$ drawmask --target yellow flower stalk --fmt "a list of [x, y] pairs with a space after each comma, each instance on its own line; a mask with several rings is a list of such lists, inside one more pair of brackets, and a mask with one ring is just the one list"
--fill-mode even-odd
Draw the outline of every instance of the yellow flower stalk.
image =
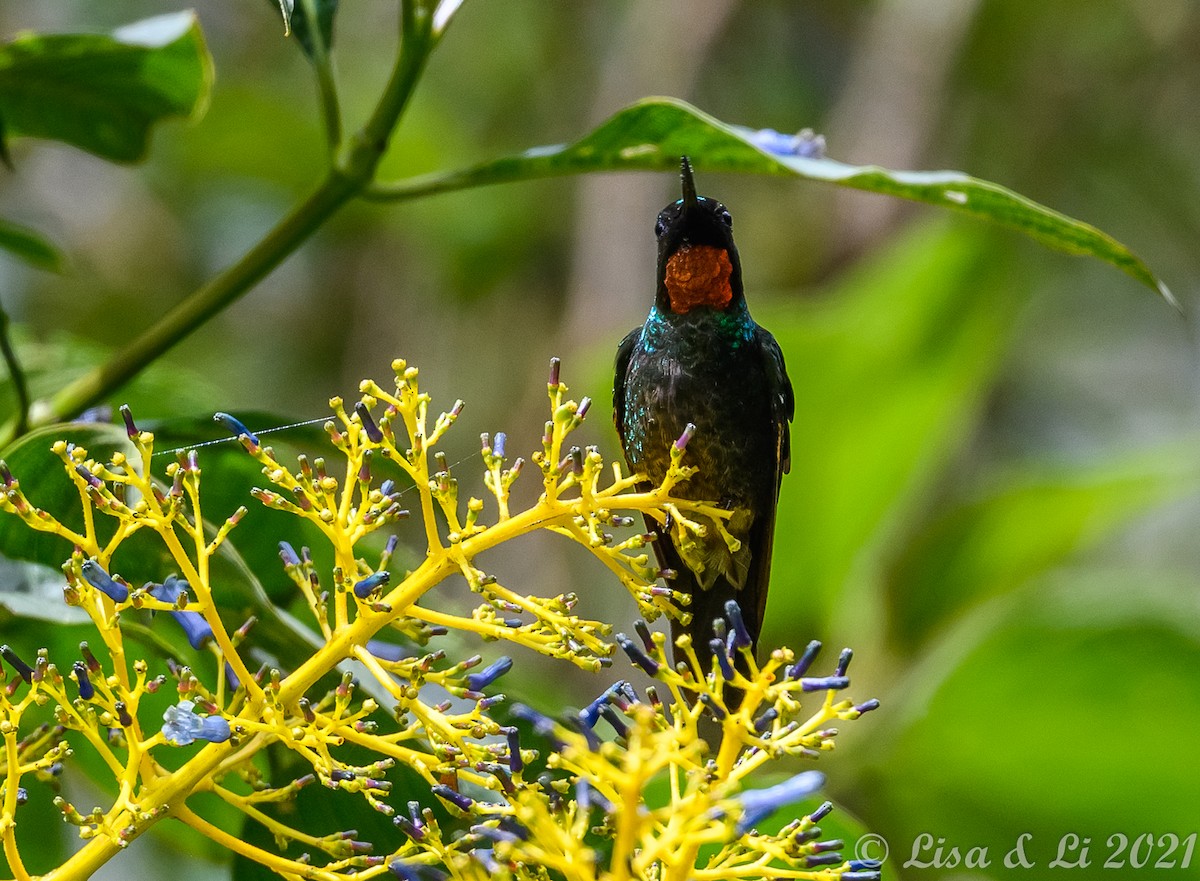
[[[569, 399], [554, 362], [548, 387], [551, 415], [532, 463], [540, 473], [541, 497], [524, 509], [514, 507], [510, 492], [526, 463], [507, 460], [505, 435], [481, 437], [484, 498], [466, 497], [437, 445], [462, 412], [462, 402], [435, 416], [415, 368], [397, 360], [392, 389], [365, 381], [354, 407], [333, 399], [329, 455], [288, 465], [232, 416], [217, 414], [261, 467], [266, 485], [252, 493], [262, 504], [309, 521], [329, 547], [332, 567], [283, 542], [279, 553], [311, 629], [312, 655], [290, 669], [258, 663], [253, 619], [234, 627], [221, 614], [224, 595], [214, 562], [243, 527], [244, 507], [211, 528], [202, 505], [200, 454], [190, 449], [166, 467], [164, 482], [151, 475], [156, 439], [123, 410], [130, 448], [99, 462], [83, 448], [60, 442], [53, 448], [78, 493], [82, 515], [75, 529], [25, 496], [18, 479], [0, 462], [0, 511], [74, 546], [64, 564], [63, 601], [86, 612], [96, 635], [74, 658], [52, 658], [43, 649], [30, 665], [6, 645], [0, 691], [0, 736], [5, 746], [0, 838], [11, 878], [28, 881], [20, 843], [38, 832], [22, 821], [28, 788], [59, 776], [79, 749], [93, 751], [114, 779], [112, 801], [89, 810], [56, 799], [64, 820], [78, 827], [83, 846], [44, 878], [85, 879], [160, 821], [176, 820], [286, 878], [529, 879], [877, 879], [877, 867], [842, 859], [839, 841], [823, 840], [818, 825], [829, 804], [772, 832], [756, 829], [769, 814], [819, 790], [822, 775], [810, 770], [768, 789], [756, 788], [752, 776], [782, 756], [816, 757], [833, 747], [836, 721], [854, 719], [876, 705], [842, 699], [850, 653], [844, 651], [832, 676], [809, 677], [815, 643], [799, 658], [784, 647], [757, 664], [735, 603], [728, 606], [724, 645], [680, 646], [688, 662], [671, 666], [664, 637], [645, 624], [663, 615], [685, 618], [687, 597], [663, 585], [630, 515], [640, 512], [685, 530], [721, 529], [729, 512], [673, 494], [691, 474], [683, 440], [672, 447], [672, 466], [661, 485], [650, 488], [593, 449], [570, 445], [590, 406]], [[573, 595], [539, 596], [505, 585], [485, 569], [484, 552], [540, 530], [558, 532], [601, 561], [635, 599], [642, 617], [630, 636], [577, 614]], [[655, 683], [640, 689], [619, 679], [582, 711], [561, 716], [506, 702], [492, 687], [514, 667], [510, 658], [450, 660], [438, 641], [449, 632], [516, 645], [593, 672], [612, 665], [616, 647]], [[367, 843], [351, 830], [294, 829], [273, 808], [318, 783], [329, 799], [357, 798], [394, 821], [395, 837]], [[269, 830], [280, 849], [261, 848], [218, 827], [192, 799], [207, 792]], [[154, 539], [175, 571], [161, 582], [142, 583], [123, 571], [123, 546], [135, 536]], [[411, 572], [395, 569], [396, 523], [410, 515], [421, 519], [425, 551]], [[295, 779], [267, 780], [260, 759], [269, 747], [287, 749], [309, 770]], [[464, 577], [479, 603], [467, 614], [436, 602], [436, 589], [455, 574]], [[411, 515], [396, 484], [375, 477], [386, 461], [412, 481]], [[398, 767], [416, 773], [422, 788], [395, 793]], [[148, 643], [194, 661], [134, 656]], [[157, 613], [150, 629], [140, 609]]]

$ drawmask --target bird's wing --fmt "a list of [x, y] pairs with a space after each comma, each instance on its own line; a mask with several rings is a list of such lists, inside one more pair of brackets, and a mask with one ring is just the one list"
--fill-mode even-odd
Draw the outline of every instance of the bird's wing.
[[772, 334], [758, 326], [757, 335], [760, 348], [763, 353], [766, 382], [772, 391], [771, 402], [772, 420], [778, 436], [778, 460], [777, 483], [782, 474], [790, 472], [790, 434], [789, 423], [793, 420], [795, 403], [793, 389], [787, 373], [782, 352]]
[[626, 380], [629, 362], [638, 337], [641, 331], [639, 327], [633, 329], [621, 342], [618, 348], [616, 357], [613, 393], [613, 419], [620, 440], [624, 445], [624, 421]]
[[764, 378], [770, 391], [771, 422], [775, 433], [776, 449], [772, 486], [773, 496], [766, 515], [757, 517], [751, 529], [752, 569], [747, 581], [750, 596], [756, 600], [756, 609], [744, 609], [744, 615], [756, 638], [763, 622], [768, 591], [778, 497], [782, 475], [790, 470], [790, 423], [794, 416], [794, 394], [786, 369], [782, 352], [775, 338], [765, 329], [757, 327], [756, 338], [763, 356]]

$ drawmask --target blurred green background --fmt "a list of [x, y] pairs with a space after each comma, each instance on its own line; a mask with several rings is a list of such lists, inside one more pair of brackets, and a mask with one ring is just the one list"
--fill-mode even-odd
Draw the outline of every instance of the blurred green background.
[[[678, 95], [728, 123], [825, 133], [833, 159], [898, 168], [960, 168], [1095, 224], [1133, 248], [1167, 281], [1190, 314], [1183, 318], [1111, 267], [1050, 252], [1021, 237], [933, 209], [808, 183], [697, 172], [700, 189], [732, 210], [753, 314], [779, 337], [797, 393], [792, 474], [784, 481], [765, 643], [855, 648], [853, 696], [882, 698], [884, 708], [844, 730], [841, 750], [823, 761], [831, 796], [891, 844], [887, 867], [903, 878], [972, 874], [960, 866], [902, 868], [921, 832], [960, 850], [986, 845], [991, 863], [978, 877], [1011, 877], [1002, 859], [1023, 832], [1040, 876], [1069, 832], [1090, 839], [1090, 866], [1070, 869], [1069, 878], [1111, 877], [1104, 860], [1175, 860], [1170, 877], [1200, 877], [1200, 855], [1185, 870], [1166, 836], [1200, 832], [1200, 556], [1194, 315], [1200, 274], [1200, 7], [1188, 0], [795, 2], [471, 0], [450, 28], [384, 161], [383, 177], [403, 177], [569, 140], [644, 95]], [[645, 316], [653, 292], [653, 219], [678, 186], [670, 174], [557, 179], [473, 190], [396, 205], [351, 204], [248, 296], [185, 341], [120, 395], [144, 421], [205, 418], [214, 411], [268, 411], [281, 422], [321, 416], [331, 394], [354, 396], [360, 377], [387, 379], [394, 356], [418, 365], [436, 406], [469, 405], [447, 445], [452, 462], [476, 451], [478, 431], [508, 431], [510, 452], [531, 452], [541, 435], [545, 362], [558, 354], [571, 389], [607, 405], [616, 342]], [[0, 299], [18, 325], [18, 346], [42, 394], [104, 357], [253, 244], [321, 175], [323, 148], [311, 71], [269, 2], [197, 4], [218, 72], [210, 109], [199, 123], [161, 126], [146, 164], [121, 168], [53, 143], [14, 141], [15, 172], [0, 171], [0, 215], [46, 232], [70, 257], [69, 274], [48, 276], [0, 256]], [[362, 122], [393, 55], [394, 3], [343, 3], [334, 42], [347, 122]], [[627, 628], [634, 607], [577, 549], [548, 539], [502, 553], [493, 567], [527, 591], [578, 590], [597, 613]], [[0, 4], [0, 39], [21, 31], [103, 30], [173, 8], [149, 1], [9, 3]], [[610, 678], [542, 669], [521, 655], [522, 677], [505, 690], [544, 708], [586, 703]], [[620, 454], [603, 406], [582, 431], [611, 458]], [[172, 859], [166, 838], [109, 866], [100, 877], [128, 876], [132, 860]], [[198, 854], [177, 877], [221, 875]]]

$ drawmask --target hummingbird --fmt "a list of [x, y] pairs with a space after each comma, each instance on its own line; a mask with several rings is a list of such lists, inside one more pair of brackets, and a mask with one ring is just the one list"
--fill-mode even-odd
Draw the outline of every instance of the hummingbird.
[[719, 201], [698, 196], [689, 159], [681, 158], [682, 197], [660, 211], [654, 228], [658, 247], [656, 296], [646, 321], [623, 338], [615, 358], [614, 421], [630, 470], [645, 476], [648, 486], [660, 484], [670, 465], [670, 448], [692, 423], [694, 430], [686, 448], [689, 463], [699, 471], [673, 491], [684, 499], [713, 502], [732, 513], [725, 526], [738, 543], [734, 550], [711, 525], [703, 536], [677, 542], [668, 524], [645, 517], [660, 568], [673, 571], [673, 588], [690, 594], [691, 622], [685, 627], [672, 620], [672, 638], [688, 633], [707, 668], [715, 619], [724, 619], [727, 601], [737, 600], [755, 651], [766, 605], [777, 503], [782, 476], [790, 466], [789, 424], [794, 414], [794, 397], [781, 350], [774, 337], [752, 319], [744, 296], [740, 259], [733, 239], [731, 214]]

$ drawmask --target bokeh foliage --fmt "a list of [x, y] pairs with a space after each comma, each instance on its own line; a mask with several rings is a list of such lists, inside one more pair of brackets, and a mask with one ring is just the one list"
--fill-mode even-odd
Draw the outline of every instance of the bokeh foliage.
[[[754, 314], [780, 338], [798, 394], [793, 472], [784, 485], [767, 641], [853, 643], [886, 709], [857, 731], [833, 778], [837, 796], [891, 842], [895, 869], [918, 833], [992, 847], [994, 866], [1022, 832], [1033, 832], [1041, 867], [1066, 832], [1093, 836], [1097, 860], [1071, 877], [1100, 875], [1108, 835], [1185, 834], [1200, 827], [1200, 810], [1187, 791], [1200, 775], [1184, 744], [1197, 725], [1196, 490], [1194, 383], [1183, 321], [1119, 274], [918, 206], [847, 246], [853, 216], [874, 204], [791, 182], [709, 174], [699, 158], [700, 187], [733, 210]], [[174, 351], [120, 394], [141, 414], [169, 419], [240, 408], [269, 411], [280, 423], [317, 415], [328, 396], [400, 354], [420, 362], [433, 385], [466, 397], [479, 427], [509, 427], [523, 449], [528, 379], [553, 352], [593, 367], [595, 399], [604, 400], [614, 342], [643, 315], [651, 294], [651, 221], [672, 186], [665, 175], [602, 179], [599, 197], [564, 178], [471, 190], [395, 205], [351, 205], [249, 296]], [[0, 178], [0, 217], [47, 234], [74, 268], [58, 277], [0, 262], [0, 296], [14, 317], [35, 397], [52, 393], [234, 259], [311, 187], [323, 164], [322, 128], [304, 55], [283, 35], [277, 12], [266, 2], [237, 13], [209, 4], [198, 11], [218, 72], [208, 115], [197, 125], [159, 128], [147, 165], [121, 170], [72, 151], [11, 138], [16, 173]], [[901, 132], [863, 122], [858, 139], [841, 141], [844, 88], [870, 62], [883, 65], [878, 88], [889, 94], [923, 44], [891, 56], [872, 26], [903, 27], [905, 4], [749, 3], [727, 18], [682, 85], [662, 54], [681, 43], [677, 5], [512, 3], [467, 5], [439, 51], [380, 171], [390, 178], [441, 171], [572, 139], [644, 94], [680, 93], [720, 119], [757, 126], [828, 128], [830, 155], [856, 163], [876, 162]], [[1188, 306], [1197, 273], [1196, 114], [1185, 112], [1200, 76], [1194, 45], [1200, 14], [1187, 2], [1039, 3], [1036, 8], [993, 0], [965, 5], [965, 23], [945, 36], [956, 52], [910, 115], [920, 145], [908, 166], [964, 168], [1102, 227], [1143, 254]], [[340, 14], [335, 43], [346, 118], [361, 119], [387, 68], [395, 10], [381, 7]], [[0, 10], [0, 31], [103, 31], [164, 8], [134, 1], [75, 8], [15, 4]], [[645, 242], [629, 252], [592, 221], [630, 203], [630, 187], [650, 192], [645, 216], [616, 216]], [[577, 704], [589, 685], [531, 676], [527, 687], [548, 701]], [[547, 546], [541, 576], [600, 582]], [[50, 639], [42, 625], [4, 625], [5, 639], [35, 645]], [[582, 304], [596, 313], [582, 334], [569, 325]]]

